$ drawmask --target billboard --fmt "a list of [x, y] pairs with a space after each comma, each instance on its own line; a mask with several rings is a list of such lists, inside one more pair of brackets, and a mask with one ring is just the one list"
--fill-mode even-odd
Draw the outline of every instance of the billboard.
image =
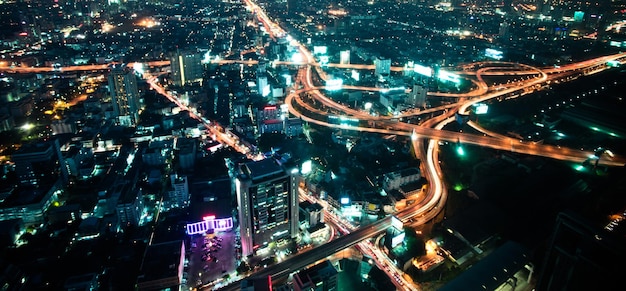
[[314, 54], [327, 54], [327, 47], [325, 46], [314, 46], [313, 51]]
[[232, 217], [221, 219], [215, 219], [215, 216], [207, 216], [203, 218], [203, 221], [194, 223], [190, 223], [186, 225], [186, 231], [188, 235], [203, 234], [214, 231], [225, 231], [233, 229], [233, 222]]
[[442, 81], [446, 81], [453, 82], [453, 83], [458, 84], [460, 83], [460, 79], [459, 75], [443, 70], [439, 70], [437, 78]]
[[391, 247], [393, 248], [398, 245], [402, 243], [404, 241], [405, 237], [405, 232], [402, 231], [402, 232], [398, 234], [393, 237], [392, 238], [391, 243]]
[[501, 60], [503, 57], [503, 52], [501, 51], [489, 48], [488, 47], [485, 51], [485, 55], [488, 59], [489, 58], [497, 60]]
[[312, 170], [312, 161], [310, 160], [306, 160], [308, 161], [303, 162], [301, 166], [301, 173], [303, 174], [307, 174], [311, 172]]
[[326, 81], [326, 89], [330, 91], [342, 90], [343, 81], [342, 79], [330, 79]]
[[433, 73], [433, 72], [432, 68], [424, 66], [417, 64], [415, 64], [414, 67], [414, 72], [427, 77], [432, 77]]
[[392, 216], [391, 219], [391, 226], [401, 231], [403, 229], [403, 225], [402, 221], [399, 220], [396, 216]]
[[488, 111], [488, 104], [478, 103], [473, 105], [475, 108], [475, 114], [486, 114]]

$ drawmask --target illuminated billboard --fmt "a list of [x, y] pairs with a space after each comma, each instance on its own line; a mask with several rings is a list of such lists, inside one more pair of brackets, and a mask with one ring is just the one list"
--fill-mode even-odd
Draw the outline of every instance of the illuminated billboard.
[[452, 82], [456, 84], [459, 84], [460, 82], [460, 77], [456, 74], [443, 70], [439, 70], [437, 77], [439, 80], [443, 81], [447, 81]]
[[307, 174], [311, 172], [312, 170], [312, 161], [310, 160], [308, 160], [303, 163], [302, 164], [301, 169], [301, 173], [303, 174]]
[[401, 230], [403, 229], [403, 225], [402, 221], [399, 220], [396, 216], [392, 216], [391, 219], [391, 223], [392, 227], [397, 228], [395, 229]]
[[488, 105], [480, 103], [472, 105], [475, 107], [475, 114], [486, 114], [488, 111]]
[[232, 217], [221, 219], [217, 219], [213, 216], [205, 216], [202, 222], [190, 223], [186, 225], [186, 231], [188, 235], [200, 234], [204, 234], [210, 231], [227, 231], [233, 229], [233, 222]]
[[432, 77], [433, 73], [433, 72], [432, 68], [424, 66], [417, 64], [415, 64], [413, 68], [414, 72], [427, 77]]
[[327, 54], [327, 47], [325, 46], [314, 46], [313, 51], [314, 54]]
[[485, 55], [488, 59], [489, 58], [497, 60], [501, 60], [503, 57], [503, 52], [501, 51], [489, 48], [488, 47], [485, 51]]
[[330, 79], [326, 81], [326, 90], [333, 91], [341, 90], [342, 89], [343, 81], [342, 79]]
[[405, 237], [405, 232], [401, 232], [393, 237], [392, 236], [391, 245], [392, 248], [400, 244], [404, 241]]

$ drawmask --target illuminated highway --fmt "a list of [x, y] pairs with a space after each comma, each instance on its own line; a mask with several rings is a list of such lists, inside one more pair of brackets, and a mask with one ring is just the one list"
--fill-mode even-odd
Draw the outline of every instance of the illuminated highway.
[[200, 116], [196, 109], [183, 104], [179, 99], [160, 85], [157, 77], [151, 77], [147, 81], [151, 88], [167, 98], [183, 110], [188, 111], [191, 117], [201, 122], [210, 133], [213, 139], [220, 143], [225, 144], [233, 148], [237, 151], [247, 156], [253, 160], [257, 160], [262, 159], [262, 155], [254, 152], [248, 147], [240, 141], [238, 137], [230, 133], [224, 131], [224, 130], [220, 125], [215, 122], [212, 122]]

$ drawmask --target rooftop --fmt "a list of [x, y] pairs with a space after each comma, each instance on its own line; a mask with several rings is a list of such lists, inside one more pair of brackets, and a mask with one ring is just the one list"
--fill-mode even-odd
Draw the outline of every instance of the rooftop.
[[243, 165], [242, 169], [251, 179], [255, 180], [260, 179], [271, 176], [284, 173], [284, 171], [280, 165], [272, 158], [268, 158], [260, 161], [250, 162]]
[[181, 240], [154, 244], [147, 247], [143, 261], [140, 275], [138, 278], [138, 283], [145, 282], [178, 276], [179, 269], [179, 265], [181, 262], [182, 251], [183, 241]]
[[443, 291], [454, 290], [494, 290], [499, 286], [505, 282], [529, 262], [529, 258], [524, 247], [522, 245], [512, 241], [509, 241], [497, 249], [479, 262], [445, 285], [439, 290]]

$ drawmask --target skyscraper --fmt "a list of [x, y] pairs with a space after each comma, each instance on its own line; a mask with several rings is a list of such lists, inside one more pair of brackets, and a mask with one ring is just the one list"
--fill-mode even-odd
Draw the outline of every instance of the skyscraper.
[[344, 50], [340, 52], [340, 64], [350, 64], [350, 50]]
[[172, 77], [172, 81], [174, 85], [181, 86], [202, 82], [204, 70], [201, 62], [203, 58], [202, 54], [197, 52], [183, 51], [176, 51], [170, 58]]
[[411, 92], [408, 96], [407, 101], [407, 103], [413, 105], [417, 107], [424, 107], [426, 106], [426, 102], [428, 90], [425, 86], [418, 84], [414, 84]]
[[386, 78], [389, 76], [390, 72], [391, 64], [391, 60], [389, 59], [382, 58], [378, 58], [374, 60], [375, 69], [375, 73], [378, 78]]
[[131, 68], [124, 66], [114, 66], [111, 70], [108, 78], [109, 86], [109, 91], [111, 95], [114, 114], [119, 124], [125, 126], [134, 126], [137, 124], [139, 115], [139, 94], [137, 86], [136, 77]]
[[257, 89], [259, 94], [264, 97], [268, 96], [270, 92], [271, 88], [268, 82], [268, 79], [266, 75], [264, 74], [262, 75], [258, 75], [257, 78]]
[[272, 158], [263, 160], [245, 163], [239, 166], [239, 172], [235, 181], [236, 185], [242, 253], [243, 256], [253, 255], [257, 248], [267, 246], [270, 242], [296, 237], [298, 230], [298, 196], [295, 176], [289, 173]]

